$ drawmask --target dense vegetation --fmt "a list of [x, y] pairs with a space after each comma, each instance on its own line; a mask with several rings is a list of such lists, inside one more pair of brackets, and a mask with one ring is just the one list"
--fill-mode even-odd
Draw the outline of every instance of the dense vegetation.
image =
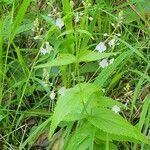
[[130, 150], [150, 150], [150, 38], [150, 0], [144, 0], [73, 0], [0, 0], [0, 149], [9, 150], [45, 149], [50, 150]]

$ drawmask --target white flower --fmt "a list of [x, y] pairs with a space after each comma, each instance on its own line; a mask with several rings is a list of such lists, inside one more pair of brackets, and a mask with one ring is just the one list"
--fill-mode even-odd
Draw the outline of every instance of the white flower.
[[61, 18], [57, 18], [55, 24], [56, 22], [56, 26], [61, 30], [64, 25], [64, 23], [62, 19]]
[[53, 91], [55, 90], [51, 91], [50, 96], [51, 100], [54, 100], [56, 95], [57, 94]]
[[85, 1], [82, 1], [82, 4], [85, 5], [86, 5]]
[[114, 58], [113, 58], [109, 60], [105, 59], [101, 60], [99, 63], [99, 65], [103, 68], [105, 68], [114, 62]]
[[37, 36], [34, 37], [34, 40], [40, 39], [39, 38], [38, 34]]
[[113, 58], [109, 60], [109, 64], [112, 64], [114, 62], [114, 58]]
[[40, 49], [40, 53], [44, 55], [47, 54], [47, 50], [45, 48], [41, 47]]
[[110, 63], [106, 60], [108, 59], [103, 59], [103, 60], [99, 62], [99, 64], [102, 68], [106, 68], [109, 64]]
[[116, 112], [114, 113], [119, 113], [120, 111], [120, 107], [119, 107], [116, 105], [112, 107], [112, 111]]
[[53, 47], [51, 46], [50, 46], [49, 42], [44, 43], [46, 44], [46, 49], [48, 54], [50, 54], [51, 50], [52, 52]]
[[104, 33], [105, 38], [107, 36], [109, 35], [106, 33]]
[[113, 37], [113, 39], [108, 42], [110, 43], [108, 43], [110, 47], [114, 47], [116, 42], [116, 41]]
[[91, 17], [87, 18], [91, 21], [93, 21], [93, 17]]
[[65, 92], [66, 92], [66, 88], [65, 87], [61, 87], [58, 91], [58, 94], [62, 96], [64, 96]]
[[119, 37], [122, 35], [119, 33], [116, 35]]
[[80, 20], [79, 13], [77, 12], [75, 16], [75, 23], [78, 23]]
[[45, 42], [46, 48], [41, 47], [40, 49], [40, 53], [44, 55], [46, 54], [50, 54], [51, 50], [52, 52], [53, 47], [51, 46], [50, 46], [49, 42], [47, 42], [46, 43]]
[[95, 49], [100, 52], [104, 52], [106, 49], [105, 43], [104, 42], [100, 42], [96, 47]]
[[124, 107], [127, 107], [128, 103], [129, 105], [129, 101], [128, 99], [124, 105]]
[[115, 27], [115, 24], [113, 23], [110, 24], [114, 27]]
[[81, 16], [83, 16], [83, 13], [81, 12], [78, 14]]

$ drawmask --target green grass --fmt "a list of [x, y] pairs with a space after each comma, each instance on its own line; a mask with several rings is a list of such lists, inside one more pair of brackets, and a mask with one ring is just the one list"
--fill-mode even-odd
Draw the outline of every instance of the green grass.
[[[108, 0], [86, 0], [84, 3], [79, 0], [75, 1], [63, 0], [62, 1], [56, 0], [39, 1], [33, 0], [2, 0], [0, 3], [0, 149], [20, 150], [33, 149], [82, 150], [86, 149], [95, 150], [146, 150], [150, 149], [150, 71], [150, 44], [149, 15], [150, 11], [148, 6], [150, 5], [150, 1], [133, 1], [127, 2], [115, 0], [110, 1]], [[96, 47], [100, 42], [104, 42], [106, 49], [103, 53], [97, 51]], [[57, 17], [63, 20], [58, 25], [65, 24], [58, 28], [56, 23]], [[116, 106], [120, 110], [118, 114], [112, 111]], [[112, 39], [116, 42], [113, 46], [109, 46]], [[103, 59], [105, 62], [106, 67], [101, 66]], [[61, 88], [66, 87], [65, 91], [60, 91]], [[112, 58], [114, 59], [113, 63], [109, 64]], [[78, 15], [79, 18], [74, 19]], [[46, 52], [45, 56], [42, 52]]]

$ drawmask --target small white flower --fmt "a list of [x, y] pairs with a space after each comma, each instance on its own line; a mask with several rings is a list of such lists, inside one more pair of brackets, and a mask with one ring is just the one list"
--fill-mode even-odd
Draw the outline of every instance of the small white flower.
[[113, 39], [108, 42], [110, 43], [108, 43], [110, 47], [114, 47], [116, 42], [116, 41], [113, 37]]
[[85, 5], [86, 5], [85, 1], [82, 1], [82, 4]]
[[116, 35], [119, 37], [122, 35], [119, 33]]
[[114, 113], [119, 113], [120, 111], [120, 107], [119, 107], [116, 105], [112, 107], [112, 111], [116, 112]]
[[66, 92], [66, 88], [65, 87], [61, 87], [58, 91], [58, 94], [62, 96], [64, 96], [65, 92]]
[[109, 60], [109, 64], [112, 64], [114, 62], [114, 58], [113, 58]]
[[95, 49], [100, 52], [104, 52], [106, 49], [105, 43], [104, 42], [100, 42], [96, 47]]
[[53, 47], [51, 46], [50, 46], [49, 42], [47, 42], [46, 43], [45, 42], [46, 48], [41, 47], [40, 49], [40, 53], [44, 55], [46, 54], [50, 54], [51, 50], [52, 52]]
[[57, 12], [57, 8], [54, 8], [53, 11], [53, 13], [56, 13]]
[[35, 36], [34, 38], [35, 40], [39, 39], [39, 36]]
[[50, 46], [49, 42], [44, 43], [46, 44], [46, 49], [48, 54], [50, 54], [51, 50], [52, 52], [53, 47], [51, 46]]
[[78, 23], [80, 20], [79, 13], [77, 12], [75, 16], [75, 23]]
[[109, 35], [106, 33], [104, 33], [105, 38], [107, 36]]
[[78, 14], [81, 16], [83, 16], [83, 13], [81, 12]]
[[51, 100], [54, 100], [56, 95], [57, 94], [53, 91], [55, 90], [51, 91], [50, 96]]
[[87, 18], [91, 21], [93, 21], [93, 17], [91, 17]]
[[99, 62], [99, 64], [102, 68], [106, 68], [109, 64], [110, 63], [106, 60], [108, 59], [103, 59], [103, 60]]
[[110, 24], [114, 27], [115, 27], [115, 24], [113, 23]]
[[124, 107], [127, 107], [128, 103], [129, 105], [129, 101], [128, 99], [124, 105]]
[[55, 24], [56, 22], [56, 26], [61, 30], [64, 25], [64, 23], [62, 19], [61, 18], [57, 18]]
[[44, 55], [47, 54], [47, 50], [45, 48], [41, 47], [40, 49], [40, 53]]

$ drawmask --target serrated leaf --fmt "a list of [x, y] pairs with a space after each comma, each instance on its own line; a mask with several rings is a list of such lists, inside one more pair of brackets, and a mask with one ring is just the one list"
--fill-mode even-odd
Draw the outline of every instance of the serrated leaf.
[[[56, 128], [61, 121], [65, 120], [65, 117], [69, 114], [75, 113], [76, 115], [78, 112], [79, 116], [83, 115], [80, 113], [83, 111], [84, 107], [84, 105], [88, 100], [92, 93], [97, 92], [95, 91], [100, 91], [99, 87], [95, 86], [95, 84], [85, 83], [81, 83], [83, 84], [77, 85], [73, 88], [67, 90], [64, 96], [63, 96], [59, 98], [56, 106], [55, 109], [54, 113], [52, 117], [52, 122], [50, 128], [50, 137], [53, 134]], [[75, 118], [76, 120], [76, 117]]]
[[148, 141], [144, 136], [144, 135], [139, 132], [136, 127], [133, 126], [118, 114], [113, 113], [112, 111], [104, 108], [97, 108], [99, 109], [94, 109], [91, 115], [89, 116], [88, 117], [88, 121], [96, 127], [101, 130], [108, 133], [118, 135], [119, 137], [119, 135], [128, 137], [132, 139], [146, 143], [148, 143]]
[[97, 107], [101, 107], [102, 109], [102, 107], [107, 108], [111, 108], [115, 105], [116, 105], [121, 108], [125, 107], [124, 106], [123, 104], [118, 101], [114, 100], [111, 98], [104, 96], [101, 95], [96, 93], [96, 94], [93, 95], [94, 99], [94, 100], [93, 104], [94, 102]]
[[134, 143], [138, 141], [134, 139], [132, 139], [132, 138], [120, 135], [111, 134], [103, 131], [102, 130], [98, 130], [95, 135], [96, 139], [101, 140], [99, 141], [104, 141], [109, 140], [110, 142], [115, 141], [127, 141], [134, 142]]
[[43, 68], [57, 66], [61, 66], [70, 64], [75, 62], [76, 61], [76, 57], [74, 55], [70, 54], [61, 54], [53, 60], [50, 61], [44, 64], [38, 65], [34, 67], [37, 68]]

